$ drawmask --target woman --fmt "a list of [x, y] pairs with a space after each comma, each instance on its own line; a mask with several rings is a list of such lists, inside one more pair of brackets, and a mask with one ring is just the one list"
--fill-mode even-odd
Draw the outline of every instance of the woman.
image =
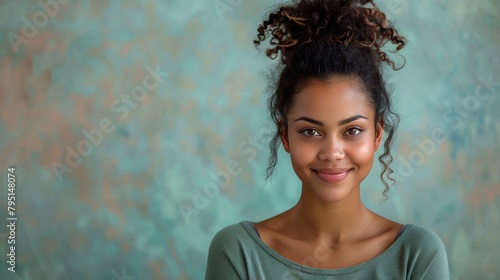
[[385, 87], [382, 72], [383, 62], [398, 69], [381, 48], [388, 42], [396, 45], [396, 51], [404, 47], [407, 40], [388, 22], [385, 16], [372, 1], [324, 0], [308, 0], [278, 7], [258, 29], [258, 39], [254, 41], [257, 46], [271, 36], [267, 55], [272, 59], [280, 57], [281, 67], [275, 90], [269, 101], [270, 114], [276, 125], [276, 133], [270, 144], [271, 154], [267, 177], [271, 175], [277, 162], [277, 149], [280, 143], [290, 156], [293, 169], [303, 185], [299, 201], [290, 209], [278, 215], [257, 223], [246, 221], [225, 228], [214, 237], [209, 252], [206, 279], [449, 279], [449, 274], [446, 250], [440, 238], [430, 230], [415, 223], [404, 225], [378, 215], [365, 207], [360, 199], [360, 185], [372, 168], [375, 153], [383, 141], [383, 154], [377, 158], [383, 166], [381, 177], [387, 193], [392, 171], [389, 165], [392, 161], [390, 149], [399, 118], [392, 110], [391, 99]]

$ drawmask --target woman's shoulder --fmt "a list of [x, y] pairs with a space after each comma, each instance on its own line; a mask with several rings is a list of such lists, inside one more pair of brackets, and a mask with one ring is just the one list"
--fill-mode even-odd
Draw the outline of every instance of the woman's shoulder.
[[448, 259], [446, 250], [443, 242], [439, 236], [435, 232], [428, 228], [418, 224], [414, 223], [408, 225], [403, 240], [399, 258], [406, 261], [412, 269], [410, 273], [412, 275], [418, 275], [423, 279], [449, 279]]
[[229, 248], [234, 249], [235, 246], [241, 246], [249, 244], [245, 241], [251, 238], [247, 229], [249, 221], [240, 221], [242, 222], [232, 224], [224, 227], [217, 232], [212, 239], [210, 247], [214, 249], [225, 249]]
[[247, 222], [245, 221], [240, 221], [242, 222], [234, 223], [223, 227], [214, 235], [217, 236], [222, 236], [230, 234], [242, 232], [243, 228], [242, 224]]
[[410, 246], [414, 248], [419, 250], [436, 251], [444, 250], [444, 245], [442, 239], [432, 230], [426, 227], [416, 223], [404, 225], [406, 226], [404, 241], [405, 246]]
[[245, 228], [249, 227], [247, 220], [226, 226], [221, 229], [214, 235], [209, 248], [206, 275], [206, 279], [244, 279], [248, 273], [247, 255], [254, 250], [255, 242], [251, 242], [250, 232]]

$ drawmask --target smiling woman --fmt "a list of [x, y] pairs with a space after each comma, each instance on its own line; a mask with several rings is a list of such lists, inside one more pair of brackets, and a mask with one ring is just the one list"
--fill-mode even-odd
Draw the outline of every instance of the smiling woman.
[[295, 97], [295, 104], [288, 113], [287, 120], [294, 120], [283, 132], [283, 145], [286, 152], [290, 153], [291, 161], [295, 172], [303, 184], [303, 192], [314, 191], [313, 197], [318, 199], [318, 203], [340, 201], [348, 195], [354, 195], [359, 196], [359, 185], [369, 173], [373, 163], [373, 156], [381, 141], [383, 128], [381, 124], [374, 121], [375, 115], [374, 108], [366, 99], [366, 95], [356, 89], [360, 81], [351, 77], [333, 77], [325, 81], [314, 80], [305, 85]]
[[282, 67], [275, 91], [269, 99], [269, 110], [276, 127], [276, 133], [270, 143], [271, 150], [267, 178], [272, 174], [277, 162], [277, 149], [281, 143], [290, 157], [294, 171], [302, 183], [300, 200], [287, 211], [257, 223], [246, 221], [222, 229], [212, 240], [205, 279], [449, 279], [447, 253], [441, 240], [434, 232], [417, 224], [401, 224], [376, 214], [363, 205], [360, 195], [360, 185], [372, 168], [376, 151], [383, 145], [383, 154], [377, 158], [383, 166], [381, 177], [386, 192], [394, 181], [390, 164], [392, 160], [390, 149], [399, 118], [393, 111], [390, 95], [385, 88], [381, 64], [386, 63], [396, 69], [395, 65], [381, 49], [386, 42], [396, 44], [396, 51], [405, 46], [406, 41], [387, 20], [385, 16], [372, 1], [316, 0], [281, 6], [258, 27], [258, 39], [254, 41], [257, 46], [270, 37], [271, 48], [266, 51], [270, 58], [281, 58]]

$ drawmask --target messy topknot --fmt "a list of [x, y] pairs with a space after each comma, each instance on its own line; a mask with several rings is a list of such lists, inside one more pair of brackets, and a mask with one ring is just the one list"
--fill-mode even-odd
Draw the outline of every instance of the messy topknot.
[[389, 188], [386, 178], [395, 183], [391, 175], [393, 171], [388, 165], [394, 160], [389, 151], [400, 117], [393, 111], [391, 99], [382, 76], [382, 62], [385, 62], [395, 70], [399, 69], [382, 49], [388, 41], [396, 45], [394, 53], [406, 46], [406, 39], [401, 36], [374, 2], [370, 0], [300, 0], [288, 5], [280, 6], [269, 15], [257, 29], [258, 34], [254, 44], [258, 46], [270, 37], [270, 47], [265, 51], [268, 57], [275, 60], [279, 56], [283, 67], [274, 87], [274, 91], [268, 100], [268, 108], [272, 119], [276, 126], [274, 136], [269, 143], [271, 152], [267, 172], [266, 181], [271, 176], [277, 163], [277, 151], [280, 141], [280, 132], [288, 126], [286, 116], [293, 103], [294, 97], [304, 83], [311, 79], [327, 80], [334, 76], [351, 76], [359, 78], [362, 87], [375, 110], [375, 122], [383, 124], [387, 135], [384, 145], [384, 152], [378, 158], [383, 167], [381, 178], [385, 186], [384, 195]]
[[299, 46], [322, 40], [362, 48], [369, 48], [376, 53], [380, 62], [386, 62], [396, 70], [394, 62], [390, 60], [385, 52], [380, 49], [389, 41], [396, 45], [396, 51], [402, 49], [406, 43], [406, 39], [399, 35], [397, 31], [387, 19], [385, 15], [372, 0], [304, 0], [294, 4], [282, 6], [276, 11], [270, 14], [268, 18], [258, 28], [258, 39], [253, 42], [258, 45], [272, 35], [270, 43], [272, 47], [266, 50], [267, 56], [274, 60], [281, 53], [281, 62], [286, 63], [288, 56]]

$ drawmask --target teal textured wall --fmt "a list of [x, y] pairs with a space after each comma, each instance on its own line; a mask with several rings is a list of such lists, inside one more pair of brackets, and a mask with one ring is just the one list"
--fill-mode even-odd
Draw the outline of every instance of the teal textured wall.
[[[279, 165], [272, 183], [263, 183], [268, 152], [266, 145], [270, 132], [266, 109], [266, 71], [275, 65], [251, 45], [258, 25], [274, 2], [262, 0], [131, 1], [35, 0], [29, 1], [1, 1], [0, 9], [0, 279], [203, 279], [208, 246], [214, 234], [224, 226], [244, 220], [258, 221], [291, 207], [298, 198], [300, 185], [285, 153], [280, 152]], [[401, 182], [391, 190], [387, 201], [381, 201], [382, 185], [378, 178], [378, 164], [363, 185], [363, 199], [370, 208], [402, 223], [416, 222], [431, 228], [441, 236], [447, 248], [453, 279], [499, 279], [500, 172], [500, 2], [495, 0], [388, 0], [377, 2], [410, 42], [402, 52], [408, 62], [402, 71], [390, 73], [396, 104], [403, 117], [394, 151], [394, 168]], [[7, 184], [7, 167], [16, 167], [16, 273], [8, 272]]]

